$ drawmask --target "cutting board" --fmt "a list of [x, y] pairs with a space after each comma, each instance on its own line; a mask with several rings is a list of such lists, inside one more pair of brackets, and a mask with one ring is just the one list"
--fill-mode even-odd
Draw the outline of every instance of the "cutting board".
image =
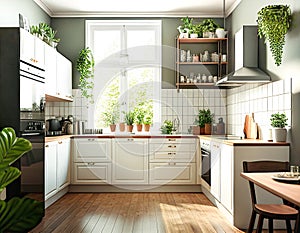
[[256, 139], [257, 137], [257, 123], [255, 123], [254, 118], [254, 113], [250, 114], [252, 115], [248, 115], [248, 114], [245, 116], [244, 129], [245, 138], [248, 139]]

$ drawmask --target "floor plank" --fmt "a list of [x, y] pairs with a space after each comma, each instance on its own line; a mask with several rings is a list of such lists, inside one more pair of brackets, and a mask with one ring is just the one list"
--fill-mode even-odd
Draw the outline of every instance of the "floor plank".
[[[46, 209], [46, 214], [43, 220], [31, 233], [43, 232], [44, 233], [52, 232], [57, 233], [59, 232], [86, 233], [155, 233], [232, 233], [243, 232], [230, 225], [229, 223], [216, 207], [201, 193], [68, 193], [53, 205]], [[274, 231], [278, 233], [282, 231]]]

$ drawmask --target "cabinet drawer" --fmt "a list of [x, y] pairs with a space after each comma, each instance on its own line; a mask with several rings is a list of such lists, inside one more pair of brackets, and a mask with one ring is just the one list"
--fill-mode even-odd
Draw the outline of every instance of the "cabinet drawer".
[[110, 184], [111, 182], [111, 163], [75, 163], [74, 166], [73, 180], [73, 184], [97, 184], [106, 183]]
[[90, 138], [86, 139], [74, 139], [74, 150], [75, 154], [74, 161], [77, 162], [110, 162], [111, 160], [111, 139], [101, 139]]
[[156, 152], [151, 154], [150, 155], [150, 162], [195, 162], [195, 152]]
[[196, 148], [196, 143], [163, 143], [165, 144], [159, 143], [161, 144], [155, 143], [151, 143], [149, 146], [150, 153], [157, 152], [195, 152]]
[[186, 143], [191, 144], [195, 144], [197, 139], [193, 138], [163, 138], [165, 139], [157, 138], [150, 138], [149, 141], [150, 144], [154, 143], [155, 144], [165, 144], [172, 143], [170, 144], [175, 143], [184, 144]]
[[196, 182], [195, 167], [195, 163], [150, 163], [150, 172], [149, 170], [150, 178], [150, 184], [195, 184]]

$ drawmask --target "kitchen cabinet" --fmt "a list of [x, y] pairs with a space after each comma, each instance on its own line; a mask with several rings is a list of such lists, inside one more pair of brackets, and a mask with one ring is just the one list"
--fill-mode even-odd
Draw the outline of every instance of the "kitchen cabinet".
[[61, 97], [62, 98], [72, 98], [72, 65], [71, 61], [64, 57], [62, 54], [58, 53], [57, 53], [56, 57], [57, 65], [57, 91], [57, 95]]
[[149, 146], [149, 184], [196, 184], [196, 165], [195, 161], [196, 153], [196, 139], [184, 139], [171, 138], [163, 140], [157, 139], [150, 139]]
[[56, 64], [56, 58], [57, 50], [52, 47], [48, 45], [45, 45], [45, 66], [46, 86], [46, 93], [47, 95], [56, 96], [57, 94], [57, 80], [56, 69], [57, 71]]
[[57, 143], [55, 142], [45, 143], [45, 198], [46, 200], [56, 192], [57, 184], [56, 174], [57, 172], [57, 155], [56, 157], [57, 149]]
[[[49, 142], [45, 144], [45, 201], [51, 198], [51, 204], [62, 196], [62, 193], [58, 193], [62, 190], [63, 194], [69, 190], [64, 190], [70, 183], [70, 139], [65, 139], [57, 141]], [[47, 202], [45, 206], [48, 206]]]
[[[214, 88], [215, 86], [213, 82], [203, 81], [201, 78], [204, 73], [207, 79], [209, 75], [216, 76], [218, 80], [224, 75], [228, 73], [228, 38], [177, 38], [176, 41], [176, 74], [175, 81], [177, 89], [186, 88]], [[181, 56], [181, 53], [189, 50], [190, 52], [191, 60], [187, 60], [187, 56]], [[208, 51], [208, 61], [200, 58], [205, 51]], [[199, 61], [193, 61], [193, 54], [198, 55]], [[214, 59], [212, 59], [211, 54], [214, 53]], [[226, 56], [226, 61], [221, 59]], [[185, 78], [182, 81], [181, 77]]]
[[38, 67], [42, 69], [44, 69], [45, 64], [44, 57], [44, 47], [45, 43], [40, 39], [27, 31], [21, 28], [20, 29], [20, 59], [28, 63]]
[[111, 155], [112, 139], [105, 139], [87, 138], [82, 139], [74, 139], [74, 146], [73, 144], [74, 151], [72, 179], [72, 184], [111, 184]]
[[113, 141], [113, 148], [112, 159], [113, 163], [112, 168], [112, 184], [128, 184], [132, 185], [139, 184], [148, 184], [148, 139], [119, 138]]
[[212, 143], [211, 141], [211, 162], [210, 160], [211, 166], [211, 186], [210, 191], [213, 196], [219, 201], [220, 201], [221, 189], [221, 176], [220, 172], [221, 166], [221, 143], [213, 141]]

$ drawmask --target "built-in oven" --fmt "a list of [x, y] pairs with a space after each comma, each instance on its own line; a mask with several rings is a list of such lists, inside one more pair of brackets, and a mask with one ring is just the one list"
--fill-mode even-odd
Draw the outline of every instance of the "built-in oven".
[[211, 183], [211, 154], [210, 141], [208, 140], [202, 139], [200, 140], [201, 156], [201, 177], [210, 187]]

